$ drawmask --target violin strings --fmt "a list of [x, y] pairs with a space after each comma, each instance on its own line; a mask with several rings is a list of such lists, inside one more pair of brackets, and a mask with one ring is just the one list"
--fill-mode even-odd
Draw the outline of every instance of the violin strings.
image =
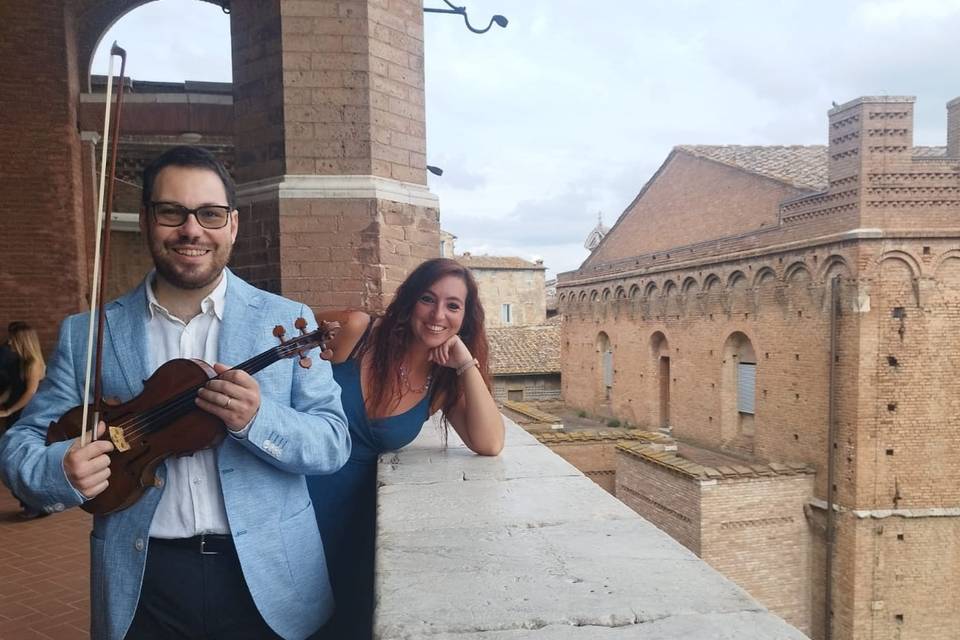
[[[182, 392], [165, 403], [155, 408], [133, 416], [129, 419], [113, 426], [119, 426], [123, 431], [125, 438], [136, 439], [143, 435], [160, 429], [173, 417], [191, 407], [199, 389], [205, 386], [206, 382]], [[277, 361], [292, 356], [304, 348], [295, 341], [291, 341], [260, 354], [234, 368], [255, 372]]]

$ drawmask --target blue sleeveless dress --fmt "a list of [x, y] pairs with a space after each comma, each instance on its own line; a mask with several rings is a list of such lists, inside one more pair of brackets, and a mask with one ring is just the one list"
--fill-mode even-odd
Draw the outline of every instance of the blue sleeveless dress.
[[419, 433], [429, 414], [429, 391], [417, 405], [402, 414], [372, 421], [367, 416], [362, 395], [359, 360], [351, 358], [342, 363], [333, 365], [333, 376], [341, 388], [341, 399], [348, 422], [352, 445], [350, 460], [339, 471], [331, 475], [306, 477], [323, 543], [335, 602], [335, 615], [316, 638], [363, 640], [371, 637], [373, 604], [376, 494], [376, 464], [380, 453], [399, 449], [411, 442]]

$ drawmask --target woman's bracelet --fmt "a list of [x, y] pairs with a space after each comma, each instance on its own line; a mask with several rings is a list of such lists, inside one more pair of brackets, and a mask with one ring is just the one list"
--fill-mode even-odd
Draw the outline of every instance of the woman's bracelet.
[[479, 367], [479, 363], [477, 359], [473, 357], [473, 359], [463, 364], [456, 369], [457, 376], [461, 376], [465, 371], [474, 366]]

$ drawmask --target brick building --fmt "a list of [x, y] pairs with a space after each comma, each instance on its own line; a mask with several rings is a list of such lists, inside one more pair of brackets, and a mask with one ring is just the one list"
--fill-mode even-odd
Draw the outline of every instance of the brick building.
[[[690, 517], [701, 536], [719, 527], [726, 543], [706, 555], [718, 566], [750, 565], [752, 576], [773, 575], [761, 588], [733, 572], [762, 601], [815, 638], [949, 638], [960, 624], [960, 556], [952, 550], [960, 529], [960, 432], [957, 415], [960, 380], [956, 324], [960, 307], [960, 99], [948, 103], [947, 148], [913, 146], [913, 97], [862, 97], [829, 110], [827, 146], [781, 147], [677, 146], [578, 271], [559, 274], [564, 401], [647, 428], [668, 430], [681, 444], [676, 465], [713, 467], [684, 456], [683, 443], [767, 470], [714, 477], [724, 505], [717, 517]], [[695, 512], [706, 496], [695, 473], [673, 476], [688, 491], [665, 491], [661, 501], [649, 496], [650, 479], [673, 472], [638, 450], [619, 453], [617, 483], [661, 505], [648, 510], [653, 521]], [[807, 561], [783, 565], [776, 551], [784, 545], [809, 546]], [[807, 473], [771, 475], [772, 471], [807, 464], [816, 471], [811, 488]], [[755, 516], [728, 512], [754, 509]]]
[[[333, 2], [230, 0], [233, 78], [230, 96], [207, 86], [184, 86], [175, 105], [131, 102], [121, 130], [126, 153], [152, 135], [151, 155], [180, 142], [198, 142], [226, 153], [226, 139], [233, 138], [232, 170], [237, 181], [242, 223], [231, 266], [252, 283], [303, 301], [318, 309], [352, 306], [380, 309], [412, 266], [439, 253], [438, 201], [426, 186], [422, 3], [418, 0], [340, 0]], [[97, 165], [93, 157], [98, 138], [86, 115], [94, 102], [89, 71], [97, 43], [113, 22], [145, 0], [56, 0], [21, 4], [5, 13], [0, 29], [0, 109], [5, 114], [0, 129], [6, 144], [0, 152], [3, 233], [0, 240], [0, 318], [25, 320], [37, 327], [46, 346], [52, 343], [61, 317], [86, 308], [93, 255], [92, 226]], [[135, 235], [123, 236], [132, 245]]]
[[465, 253], [453, 256], [459, 262], [470, 269], [477, 281], [488, 327], [529, 325], [542, 323], [546, 319], [545, 268], [540, 260], [531, 262], [518, 257], [488, 256], [484, 255], [476, 256]]
[[560, 324], [555, 322], [535, 325], [490, 327], [487, 331], [490, 348], [490, 367], [493, 378], [494, 396], [497, 401], [531, 401], [559, 399], [561, 390], [560, 339]]

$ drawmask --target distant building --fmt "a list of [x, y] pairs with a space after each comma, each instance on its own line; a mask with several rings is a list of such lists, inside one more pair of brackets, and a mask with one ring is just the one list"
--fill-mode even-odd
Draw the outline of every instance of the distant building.
[[948, 103], [947, 148], [913, 145], [913, 97], [862, 97], [829, 110], [827, 146], [676, 146], [608, 233], [595, 229], [590, 241], [602, 236], [579, 270], [558, 275], [564, 400], [568, 404], [645, 428], [672, 433], [680, 445], [675, 453], [639, 445], [618, 448], [616, 494], [629, 505], [728, 574], [773, 611], [814, 638], [954, 638], [960, 623], [960, 555], [949, 550], [960, 527], [960, 420], [957, 409], [960, 390], [957, 320], [960, 315], [960, 98]]
[[545, 282], [546, 317], [549, 319], [558, 315], [558, 302], [556, 285], [557, 281], [555, 277]]
[[560, 366], [560, 323], [553, 322], [548, 324], [492, 327], [487, 330], [490, 347], [491, 372], [493, 377], [495, 399], [499, 401], [519, 401], [555, 400], [560, 398], [561, 389]]
[[588, 235], [584, 243], [584, 247], [591, 252], [596, 249], [609, 231], [609, 228], [604, 225], [602, 221], [602, 214], [598, 212], [598, 222]]
[[440, 230], [440, 257], [453, 258], [455, 253], [455, 241], [458, 237], [442, 229]]
[[480, 292], [480, 299], [486, 312], [486, 327], [509, 326], [520, 326], [543, 323], [546, 319], [545, 288], [545, 269], [541, 260], [530, 262], [519, 257], [477, 256], [467, 253], [453, 257], [459, 262], [470, 269], [477, 280]]

